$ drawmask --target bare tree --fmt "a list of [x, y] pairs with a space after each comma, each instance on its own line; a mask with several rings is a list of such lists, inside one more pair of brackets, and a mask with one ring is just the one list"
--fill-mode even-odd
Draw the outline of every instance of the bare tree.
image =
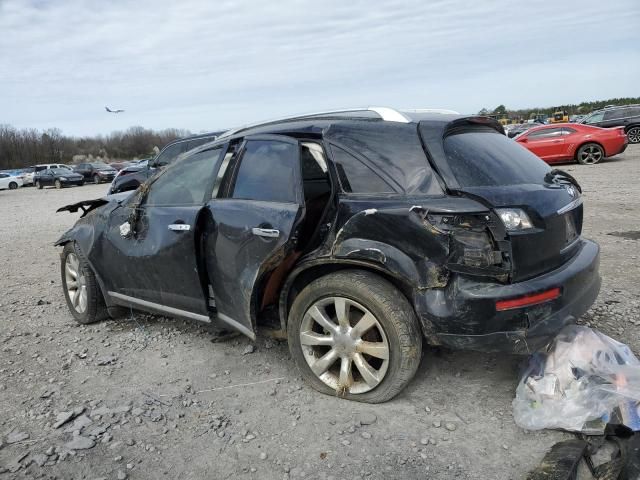
[[187, 130], [173, 129], [158, 131], [149, 130], [139, 126], [132, 127], [123, 132], [115, 132], [105, 137], [100, 135], [91, 137], [72, 137], [64, 136], [60, 130], [55, 128], [46, 130], [41, 132], [35, 129], [23, 129], [19, 130], [10, 125], [0, 125], [0, 169], [20, 168], [39, 163], [45, 163], [70, 162], [74, 156], [79, 154], [112, 159], [129, 159], [153, 155], [156, 149], [177, 138], [186, 136], [190, 134]]

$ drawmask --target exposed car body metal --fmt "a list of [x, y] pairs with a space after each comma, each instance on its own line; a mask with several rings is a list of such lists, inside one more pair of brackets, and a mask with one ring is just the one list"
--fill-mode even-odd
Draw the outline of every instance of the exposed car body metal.
[[[286, 329], [288, 312], [295, 293], [319, 273], [353, 266], [374, 271], [388, 279], [409, 299], [422, 325], [423, 333], [432, 343], [484, 350], [525, 352], [586, 311], [599, 291], [598, 246], [579, 236], [582, 223], [582, 207], [568, 191], [568, 182], [541, 180], [539, 184], [493, 187], [463, 185], [449, 163], [444, 139], [467, 129], [503, 133], [501, 125], [487, 118], [417, 112], [401, 113], [408, 122], [382, 119], [322, 116], [297, 118], [233, 131], [192, 151], [191, 155], [217, 148], [221, 150], [210, 190], [214, 197], [200, 205], [180, 208], [180, 216], [172, 206], [146, 207], [142, 201], [158, 175], [135, 191], [69, 205], [59, 210], [84, 211], [78, 223], [58, 240], [56, 246], [75, 241], [95, 271], [107, 305], [126, 305], [181, 317], [206, 321], [217, 318], [254, 339], [258, 318], [266, 303], [279, 306], [280, 328]], [[332, 189], [309, 245], [299, 245], [300, 230], [309, 211], [299, 187], [293, 204], [229, 199], [227, 182], [237, 167], [235, 160], [248, 140], [274, 139], [297, 146], [302, 141], [317, 142], [326, 152]], [[389, 193], [360, 195], [341, 193], [331, 150], [335, 145], [374, 170], [389, 187]], [[563, 288], [561, 298], [539, 305], [497, 313], [494, 301], [538, 292], [550, 286]], [[537, 227], [525, 233], [507, 232], [494, 208], [513, 205], [525, 209]], [[120, 226], [129, 223], [132, 234], [121, 236]], [[301, 184], [299, 171], [295, 172], [295, 184]]]

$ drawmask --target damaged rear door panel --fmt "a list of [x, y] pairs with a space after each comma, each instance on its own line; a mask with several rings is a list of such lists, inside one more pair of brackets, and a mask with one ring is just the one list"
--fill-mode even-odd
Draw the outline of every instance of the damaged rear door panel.
[[294, 139], [277, 135], [258, 135], [247, 137], [238, 154], [229, 166], [231, 172], [227, 185], [222, 187], [219, 197], [210, 201], [206, 207], [208, 219], [205, 244], [206, 266], [213, 290], [218, 318], [254, 339], [255, 335], [255, 318], [261, 280], [266, 273], [277, 267], [296, 245], [296, 227], [303, 214], [303, 202], [300, 169], [300, 144]]

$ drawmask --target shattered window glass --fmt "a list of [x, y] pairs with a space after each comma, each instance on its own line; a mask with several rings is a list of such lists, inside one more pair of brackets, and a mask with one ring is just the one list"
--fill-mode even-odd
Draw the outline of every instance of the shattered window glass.
[[211, 186], [220, 161], [222, 149], [221, 147], [192, 155], [178, 162], [158, 178], [152, 185], [146, 200], [146, 205], [189, 205], [205, 203], [205, 195]]

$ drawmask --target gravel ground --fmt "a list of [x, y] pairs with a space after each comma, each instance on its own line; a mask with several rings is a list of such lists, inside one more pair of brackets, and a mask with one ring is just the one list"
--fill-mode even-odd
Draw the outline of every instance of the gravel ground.
[[[511, 408], [521, 357], [426, 349], [418, 375], [402, 395], [382, 406], [365, 405], [319, 395], [302, 382], [290, 359], [285, 343], [260, 337], [254, 347], [245, 337], [216, 342], [215, 332], [197, 324], [137, 313], [123, 319], [85, 327], [76, 324], [67, 310], [61, 290], [58, 250], [51, 245], [78, 215], [53, 213], [61, 205], [102, 195], [107, 185], [62, 189], [0, 191], [0, 263], [3, 267], [0, 282], [0, 474], [2, 478], [122, 479], [165, 478], [321, 479], [358, 478], [521, 478], [540, 461], [547, 448], [568, 434], [553, 431], [525, 432], [513, 423]], [[632, 146], [622, 155], [597, 166], [564, 165], [583, 184], [586, 207], [584, 235], [598, 241], [602, 247], [601, 270], [604, 285], [597, 303], [581, 320], [630, 345], [636, 353], [640, 353], [640, 271], [638, 257], [640, 146]]]

